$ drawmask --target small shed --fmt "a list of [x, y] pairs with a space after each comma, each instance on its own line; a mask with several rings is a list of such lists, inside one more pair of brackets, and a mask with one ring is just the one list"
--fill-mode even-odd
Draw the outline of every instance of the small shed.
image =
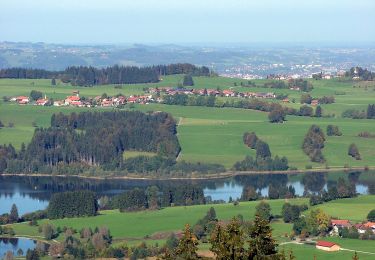
[[316, 246], [316, 248], [322, 250], [331, 252], [338, 251], [340, 250], [340, 246], [337, 244], [332, 242], [326, 241], [317, 241]]

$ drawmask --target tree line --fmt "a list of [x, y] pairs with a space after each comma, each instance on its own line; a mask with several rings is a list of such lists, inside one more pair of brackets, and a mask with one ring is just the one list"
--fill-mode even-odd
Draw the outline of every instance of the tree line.
[[116, 65], [104, 68], [97, 68], [89, 66], [75, 66], [69, 67], [62, 71], [49, 71], [41, 69], [21, 68], [9, 68], [0, 70], [0, 78], [36, 79], [51, 79], [56, 83], [56, 79], [60, 79], [62, 82], [80, 86], [88, 86], [108, 84], [124, 84], [147, 83], [154, 83], [159, 82], [160, 76], [178, 74], [187, 74], [195, 76], [209, 76], [213, 73], [205, 66], [200, 67], [186, 63], [179, 63], [177, 64], [149, 66], [144, 67], [128, 66], [122, 66]]
[[[289, 107], [282, 106], [277, 103], [269, 102], [254, 98], [248, 99], [228, 99], [224, 101], [213, 96], [199, 96], [183, 94], [177, 94], [173, 95], [165, 95], [163, 98], [163, 104], [171, 105], [192, 106], [221, 107], [219, 108], [228, 107], [239, 108], [256, 110], [266, 112], [278, 111], [273, 113], [269, 118], [271, 122], [280, 122], [285, 120], [285, 115], [303, 116], [314, 117], [314, 110], [310, 106], [304, 105], [297, 109]], [[321, 117], [322, 113], [322, 110], [320, 106], [318, 106], [319, 112], [316, 116]]]

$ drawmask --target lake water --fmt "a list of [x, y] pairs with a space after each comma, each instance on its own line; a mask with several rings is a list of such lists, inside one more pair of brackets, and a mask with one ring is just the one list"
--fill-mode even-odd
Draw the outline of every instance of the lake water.
[[22, 255], [25, 256], [27, 252], [28, 249], [34, 249], [36, 246], [36, 241], [28, 239], [22, 238], [0, 238], [0, 260], [8, 251], [12, 251], [14, 256], [18, 256], [18, 250], [21, 249], [23, 253]]
[[219, 200], [228, 201], [230, 197], [233, 199], [240, 198], [244, 188], [248, 186], [252, 186], [264, 196], [268, 196], [268, 189], [270, 184], [277, 188], [283, 188], [290, 185], [294, 188], [298, 196], [302, 196], [306, 193], [310, 193], [322, 191], [331, 185], [336, 185], [336, 181], [341, 177], [353, 183], [356, 187], [357, 193], [362, 194], [375, 194], [375, 172], [357, 172], [319, 173], [309, 173], [288, 175], [284, 174], [267, 174], [240, 176], [217, 180], [187, 181], [152, 181], [130, 180], [92, 180], [75, 178], [51, 177], [42, 177], [0, 176], [0, 214], [9, 213], [13, 202], [17, 205], [20, 215], [40, 209], [45, 209], [52, 194], [58, 192], [82, 189], [95, 191], [100, 196], [104, 195], [111, 196], [136, 187], [143, 188], [153, 185], [159, 186], [174, 183], [190, 185], [198, 185], [203, 189], [205, 196], [210, 196], [212, 200]]

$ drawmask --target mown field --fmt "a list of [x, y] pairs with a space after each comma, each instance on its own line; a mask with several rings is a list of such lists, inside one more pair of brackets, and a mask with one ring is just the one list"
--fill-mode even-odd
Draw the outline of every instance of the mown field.
[[[247, 220], [251, 220], [255, 213], [255, 208], [259, 201], [241, 202], [236, 207], [232, 203], [212, 205], [202, 205], [182, 207], [170, 207], [155, 211], [146, 211], [127, 213], [121, 213], [117, 210], [111, 211], [102, 211], [99, 216], [94, 217], [63, 219], [48, 221], [56, 226], [63, 227], [72, 227], [78, 230], [84, 227], [108, 226], [116, 242], [125, 241], [129, 244], [137, 244], [144, 240], [150, 244], [158, 243], [161, 244], [165, 242], [165, 239], [155, 238], [155, 234], [167, 234], [172, 231], [176, 231], [181, 230], [186, 223], [194, 225], [198, 219], [202, 218], [211, 206], [215, 208], [217, 215], [220, 220], [228, 220], [240, 214]], [[375, 207], [375, 195], [368, 195], [355, 198], [337, 200], [321, 205], [315, 206], [310, 209], [320, 208], [330, 215], [344, 219], [349, 219], [355, 223], [363, 221], [370, 210]], [[349, 251], [344, 251], [328, 253], [316, 250], [314, 246], [290, 244], [285, 244], [280, 247], [285, 249], [286, 253], [291, 248], [298, 259], [313, 259], [314, 255], [319, 259], [350, 259], [354, 253]], [[348, 239], [332, 238], [324, 238], [324, 240], [328, 240], [336, 242], [344, 248], [360, 251], [375, 252], [375, 241], [365, 241]], [[292, 224], [287, 224], [280, 221], [272, 222], [273, 231], [273, 235], [280, 244], [290, 241], [284, 235], [292, 232]], [[13, 224], [14, 229], [18, 235], [40, 236], [37, 230], [39, 228], [30, 226], [27, 223]], [[282, 206], [286, 201], [281, 199], [268, 201], [271, 207], [273, 214], [280, 215]], [[301, 204], [308, 203], [308, 199], [303, 198], [297, 199], [288, 199], [291, 204]], [[374, 259], [369, 255], [360, 253], [360, 259]], [[209, 248], [209, 244], [203, 244], [199, 247], [205, 249]], [[58, 240], [63, 238], [59, 236]]]
[[[170, 106], [158, 104], [138, 105], [128, 109], [137, 109], [143, 111], [165, 111], [171, 113], [179, 121], [178, 134], [182, 149], [179, 159], [194, 162], [200, 161], [224, 164], [229, 170], [236, 161], [242, 160], [247, 154], [254, 155], [254, 151], [245, 147], [242, 142], [242, 136], [245, 131], [255, 131], [258, 136], [269, 144], [273, 155], [285, 156], [289, 159], [290, 165], [304, 170], [308, 164], [316, 168], [354, 166], [375, 166], [375, 139], [361, 138], [357, 136], [361, 131], [375, 132], [375, 120], [354, 120], [341, 117], [341, 112], [349, 108], [366, 109], [367, 104], [374, 103], [375, 94], [373, 83], [356, 83], [334, 79], [330, 80], [312, 81], [315, 89], [310, 93], [314, 97], [320, 97], [324, 95], [335, 95], [336, 103], [322, 106], [325, 114], [335, 114], [335, 118], [316, 118], [287, 116], [287, 121], [282, 124], [272, 124], [268, 122], [267, 113], [251, 110], [224, 108], [192, 107]], [[181, 80], [181, 75], [165, 77], [161, 82], [154, 84], [123, 85], [119, 88], [113, 85], [89, 87], [76, 87], [60, 83], [56, 86], [52, 87], [49, 80], [18, 80], [4, 79], [0, 80], [0, 91], [2, 96], [28, 95], [32, 89], [36, 89], [55, 99], [62, 99], [75, 90], [79, 90], [82, 96], [91, 97], [106, 93], [111, 96], [120, 93], [127, 95], [143, 93], [143, 88], [161, 86], [176, 86]], [[1, 99], [0, 104], [0, 120], [7, 126], [9, 122], [14, 123], [14, 127], [5, 127], [0, 130], [0, 143], [12, 143], [16, 148], [20, 148], [22, 142], [30, 142], [35, 126], [46, 127], [50, 125], [50, 117], [53, 113], [60, 112], [68, 113], [89, 110], [85, 108], [21, 106], [14, 103], [4, 103]], [[339, 137], [327, 137], [326, 146], [322, 152], [327, 160], [326, 164], [317, 164], [309, 162], [308, 158], [301, 150], [302, 141], [308, 129], [313, 124], [317, 124], [325, 130], [328, 124], [338, 125], [344, 136]], [[295, 104], [291, 103], [288, 106], [299, 107], [300, 91], [240, 87], [240, 79], [195, 77], [195, 88], [205, 88], [235, 89], [239, 91], [250, 91], [257, 92], [272, 91], [278, 93], [290, 94], [288, 98], [297, 100]], [[356, 143], [363, 159], [359, 162], [347, 155], [348, 146], [352, 143]], [[257, 85], [263, 85], [266, 80], [255, 80]], [[94, 111], [112, 109], [96, 108], [90, 108]]]

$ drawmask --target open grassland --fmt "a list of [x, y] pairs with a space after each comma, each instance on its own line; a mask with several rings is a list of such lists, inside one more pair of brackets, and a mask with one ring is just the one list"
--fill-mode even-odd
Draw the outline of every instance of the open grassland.
[[313, 209], [317, 208], [321, 209], [329, 215], [335, 218], [343, 219], [347, 219], [358, 223], [366, 220], [367, 215], [371, 210], [375, 209], [375, 196], [368, 195], [370, 196], [360, 196], [356, 198], [341, 199], [332, 201], [328, 203], [326, 203], [312, 207]]
[[[84, 227], [108, 226], [116, 242], [125, 241], [130, 245], [138, 244], [142, 241], [152, 244], [156, 243], [163, 244], [166, 239], [153, 239], [154, 234], [166, 233], [181, 230], [186, 223], [194, 225], [198, 219], [202, 218], [211, 206], [215, 208], [217, 215], [220, 220], [228, 220], [239, 214], [243, 215], [244, 219], [251, 220], [255, 213], [255, 208], [260, 201], [242, 202], [237, 206], [230, 204], [204, 205], [181, 207], [170, 207], [155, 211], [146, 211], [121, 213], [117, 210], [100, 212], [100, 215], [95, 217], [62, 219], [49, 221], [56, 226], [63, 227], [72, 227], [78, 230]], [[272, 223], [273, 235], [281, 245], [279, 249], [284, 249], [287, 254], [291, 248], [295, 256], [299, 259], [317, 259], [350, 259], [354, 252], [348, 251], [330, 252], [330, 253], [315, 249], [314, 246], [305, 245], [289, 244], [289, 240], [285, 238], [285, 234], [290, 234], [292, 230], [292, 224], [287, 224], [279, 220]], [[375, 195], [367, 195], [355, 198], [347, 199], [342, 199], [315, 206], [313, 208], [321, 208], [330, 215], [351, 220], [354, 222], [359, 222], [364, 220], [369, 210], [374, 208], [375, 202]], [[343, 248], [358, 251], [372, 252], [375, 253], [375, 241], [368, 241], [348, 239], [343, 239], [335, 237], [322, 238], [337, 243]], [[12, 225], [17, 235], [40, 236], [36, 227], [30, 226], [26, 223], [22, 223]], [[286, 200], [269, 200], [273, 214], [280, 215], [282, 206]], [[309, 203], [306, 198], [287, 200], [293, 204], [298, 204]], [[360, 259], [374, 259], [374, 255], [359, 253]], [[201, 244], [199, 249], [208, 249], [210, 244]], [[58, 240], [63, 239], [60, 236]]]
[[[299, 245], [295, 244], [287, 244], [280, 246], [280, 250], [284, 250], [287, 256], [292, 249], [293, 254], [297, 260], [315, 260], [313, 259], [322, 260], [351, 260], [354, 254], [354, 251], [347, 251], [343, 250], [335, 252], [327, 252], [320, 250], [316, 249], [314, 245], [309, 245], [303, 244]], [[356, 243], [345, 248], [356, 250], [361, 250], [357, 248], [365, 249], [365, 252], [374, 252], [375, 241], [368, 241], [356, 240]], [[360, 260], [373, 260], [375, 255], [364, 253], [359, 252], [358, 255]], [[351, 240], [353, 239], [342, 239], [342, 241], [333, 241], [344, 247], [343, 240]], [[356, 244], [360, 244], [359, 248]], [[348, 242], [344, 241], [347, 243], [352, 243]]]
[[[90, 227], [94, 228], [98, 226], [107, 226], [111, 231], [112, 236], [117, 239], [122, 238], [143, 238], [159, 232], [176, 231], [181, 230], [186, 223], [193, 225], [206, 214], [210, 207], [214, 207], [218, 218], [222, 220], [229, 220], [233, 217], [239, 214], [243, 215], [244, 219], [252, 219], [255, 213], [255, 208], [259, 201], [252, 202], [242, 202], [235, 206], [231, 203], [212, 205], [205, 205], [169, 207], [156, 211], [146, 211], [121, 213], [117, 210], [109, 211], [101, 211], [99, 215], [94, 217], [61, 219], [49, 221], [55, 225], [62, 227], [67, 226], [79, 230], [83, 227]], [[33, 235], [37, 235], [37, 228], [28, 226], [25, 222], [21, 224], [15, 224], [14, 228], [17, 234]], [[271, 205], [273, 215], [274, 214], [280, 215], [285, 200], [271, 200], [267, 202]], [[283, 223], [276, 223], [275, 233], [279, 235], [291, 230], [291, 225]], [[302, 198], [300, 199], [293, 199], [289, 201], [294, 204], [301, 204], [308, 203], [308, 199]]]
[[[313, 124], [321, 126], [324, 131], [328, 124], [338, 125], [344, 135], [340, 137], [328, 137], [323, 152], [329, 167], [358, 166], [375, 166], [375, 138], [361, 138], [356, 135], [361, 132], [366, 131], [374, 133], [375, 120], [356, 120], [341, 118], [342, 111], [350, 108], [365, 109], [367, 104], [374, 103], [375, 93], [372, 83], [332, 80], [311, 80], [314, 85], [314, 90], [310, 93], [314, 97], [320, 97], [324, 95], [334, 95], [336, 99], [336, 104], [323, 105], [324, 113], [337, 115], [333, 118], [316, 118], [287, 116], [287, 121], [282, 124], [269, 124], [267, 113], [251, 110], [228, 108], [190, 107], [160, 105], [162, 104], [135, 105], [135, 109], [143, 111], [165, 111], [171, 113], [179, 121], [178, 136], [182, 149], [179, 159], [194, 162], [199, 161], [224, 164], [229, 170], [236, 161], [242, 160], [247, 155], [254, 155], [254, 150], [249, 149], [243, 145], [242, 138], [243, 133], [247, 131], [255, 131], [258, 136], [269, 144], [273, 155], [285, 156], [289, 159], [290, 165], [303, 170], [308, 164], [316, 168], [326, 168], [325, 164], [311, 163], [301, 148], [302, 141], [309, 127]], [[175, 86], [181, 81], [182, 75], [165, 76], [161, 82], [154, 84], [145, 84], [123, 85], [119, 88], [113, 85], [89, 87], [82, 87], [72, 86], [58, 82], [58, 86], [50, 86], [50, 80], [26, 80], [0, 79], [0, 91], [2, 96], [28, 95], [32, 89], [38, 90], [55, 99], [62, 99], [79, 89], [81, 96], [92, 97], [106, 93], [111, 96], [120, 93], [125, 95], [142, 94], [145, 87], [168, 86]], [[5, 127], [0, 130], [0, 143], [12, 143], [18, 150], [22, 142], [27, 143], [31, 140], [35, 127], [49, 127], [51, 114], [59, 112], [67, 113], [85, 111], [105, 111], [113, 108], [88, 108], [21, 106], [14, 103], [5, 103], [0, 100], [0, 119], [6, 126], [10, 123], [14, 123], [14, 127]], [[300, 92], [284, 89], [267, 89], [256, 87], [240, 87], [241, 80], [244, 84], [248, 81], [244, 80], [216, 77], [212, 78], [204, 77], [194, 78], [195, 82], [194, 88], [207, 88], [234, 89], [241, 91], [263, 92], [268, 91], [289, 94], [290, 99], [295, 99], [297, 103], [287, 105], [295, 107], [299, 107]], [[356, 143], [362, 156], [362, 161], [357, 161], [346, 154], [350, 143]], [[263, 85], [266, 80], [255, 80], [256, 85]]]

